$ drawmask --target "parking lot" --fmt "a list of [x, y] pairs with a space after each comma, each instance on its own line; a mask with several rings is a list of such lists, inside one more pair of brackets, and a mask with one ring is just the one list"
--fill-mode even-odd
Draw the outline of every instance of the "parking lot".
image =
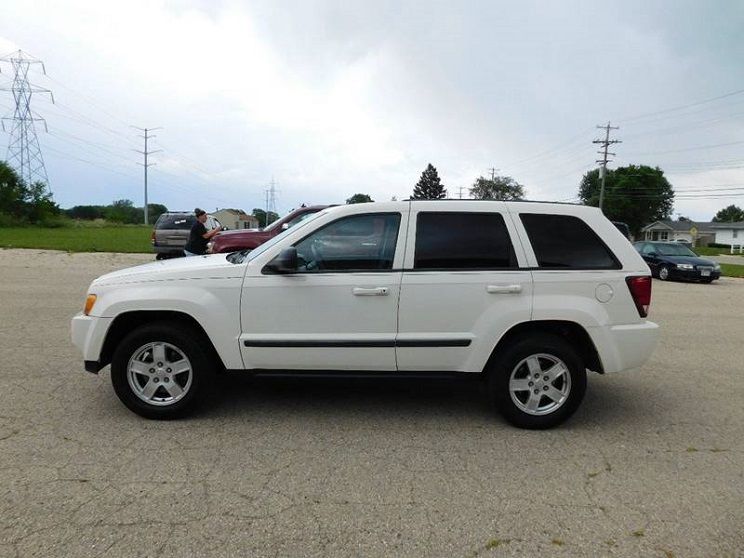
[[490, 409], [477, 383], [257, 380], [233, 374], [221, 378], [212, 404], [195, 418], [176, 422], [149, 422], [127, 411], [112, 392], [107, 369], [97, 376], [83, 372], [81, 357], [69, 341], [69, 318], [80, 309], [89, 280], [105, 272], [153, 259], [147, 255], [77, 254], [31, 250], [3, 250], [0, 259], [0, 556], [535, 556], [741, 556], [744, 552], [744, 385], [744, 280], [724, 279], [711, 285], [655, 282], [650, 318], [662, 325], [661, 343], [645, 368], [610, 376], [590, 375], [586, 401], [568, 424], [552, 431], [534, 432], [511, 428]]

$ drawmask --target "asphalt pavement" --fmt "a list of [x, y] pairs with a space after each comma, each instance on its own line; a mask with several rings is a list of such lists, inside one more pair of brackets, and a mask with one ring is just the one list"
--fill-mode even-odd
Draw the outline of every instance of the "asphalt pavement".
[[0, 557], [273, 556], [424, 556], [428, 557], [587, 556], [731, 557], [744, 555], [744, 380], [744, 280], [724, 279], [711, 285], [654, 282], [651, 317], [662, 325], [661, 341], [652, 359], [641, 369], [607, 376], [591, 375], [585, 402], [569, 424], [539, 433], [510, 427], [489, 407], [477, 383], [257, 380], [234, 374], [221, 377], [209, 407], [193, 419], [156, 423], [136, 417], [119, 403], [110, 384], [108, 369], [96, 376], [83, 371], [81, 356], [69, 341], [69, 318], [81, 308], [89, 280], [105, 272], [152, 259], [145, 255], [79, 254], [32, 250], [2, 250], [0, 260]]

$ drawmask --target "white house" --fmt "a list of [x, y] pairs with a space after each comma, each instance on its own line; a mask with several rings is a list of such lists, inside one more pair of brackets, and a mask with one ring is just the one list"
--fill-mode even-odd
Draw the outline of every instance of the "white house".
[[648, 225], [642, 229], [643, 239], [647, 241], [683, 241], [688, 242], [695, 246], [705, 246], [710, 244], [739, 245], [744, 244], [744, 222], [703, 222], [681, 221], [657, 221]]
[[230, 230], [243, 229], [251, 229], [258, 228], [259, 223], [257, 218], [240, 209], [234, 209], [226, 208], [215, 211], [211, 213], [214, 217], [218, 219], [223, 226], [227, 226]]
[[684, 241], [696, 246], [704, 246], [712, 243], [719, 242], [715, 239], [716, 233], [712, 226], [718, 223], [685, 221], [657, 221], [642, 228], [643, 240], [650, 241]]
[[738, 246], [744, 244], [744, 221], [739, 222], [730, 222], [712, 223], [712, 228], [715, 233], [715, 243], [720, 244], [734, 245]]

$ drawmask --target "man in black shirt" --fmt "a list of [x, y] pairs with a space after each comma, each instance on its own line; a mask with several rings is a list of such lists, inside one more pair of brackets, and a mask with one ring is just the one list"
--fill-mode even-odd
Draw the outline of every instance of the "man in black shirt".
[[190, 231], [189, 239], [184, 248], [184, 254], [187, 256], [205, 255], [208, 240], [214, 236], [222, 230], [221, 226], [214, 228], [208, 232], [204, 224], [207, 219], [207, 215], [205, 211], [197, 207], [194, 212], [196, 220]]

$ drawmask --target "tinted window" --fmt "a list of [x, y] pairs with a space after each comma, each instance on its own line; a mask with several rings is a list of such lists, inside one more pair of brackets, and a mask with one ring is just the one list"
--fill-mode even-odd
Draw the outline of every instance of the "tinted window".
[[387, 270], [392, 268], [401, 214], [395, 214], [375, 214], [357, 215], [339, 219], [312, 233], [296, 245], [301, 271], [316, 272], [320, 271]]
[[173, 215], [163, 214], [158, 219], [155, 226], [156, 229], [190, 229], [195, 221], [194, 215]]
[[515, 267], [516, 261], [511, 241], [502, 216], [497, 213], [477, 213], [463, 212], [459, 213], [428, 212], [418, 213], [414, 269], [486, 269]]
[[551, 268], [615, 269], [620, 267], [619, 263], [595, 232], [583, 221], [576, 217], [564, 215], [530, 214], [521, 214], [520, 217], [524, 225], [540, 267]]

